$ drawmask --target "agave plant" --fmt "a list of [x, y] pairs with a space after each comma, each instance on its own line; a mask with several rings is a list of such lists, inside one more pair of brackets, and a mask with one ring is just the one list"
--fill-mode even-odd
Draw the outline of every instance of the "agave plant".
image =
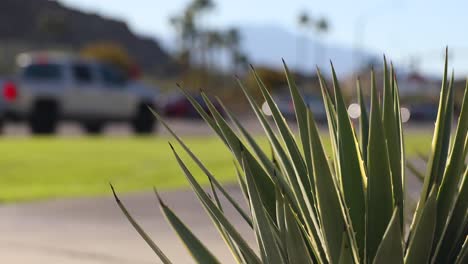
[[[205, 94], [201, 93], [211, 111], [207, 112], [186, 92], [186, 96], [231, 152], [235, 160], [239, 185], [248, 204], [248, 212], [235, 201], [197, 157], [159, 116], [155, 114], [172, 134], [180, 146], [208, 177], [211, 184], [211, 195], [202, 188], [172, 145], [172, 150], [189, 183], [238, 263], [460, 263], [468, 263], [468, 171], [466, 166], [468, 117], [467, 88], [465, 93], [460, 117], [452, 137], [453, 113], [453, 76], [448, 80], [446, 58], [437, 119], [422, 191], [410, 227], [404, 224], [405, 198], [405, 157], [398, 87], [393, 68], [388, 67], [384, 57], [384, 80], [381, 100], [373, 73], [371, 73], [371, 110], [366, 109], [361, 89], [357, 84], [361, 112], [359, 127], [355, 128], [348, 115], [345, 102], [332, 64], [333, 93], [318, 70], [323, 98], [326, 109], [332, 150], [329, 158], [325, 151], [312, 113], [305, 103], [286, 65], [285, 72], [295, 109], [298, 131], [296, 136], [291, 130], [261, 79], [255, 74], [260, 91], [271, 110], [274, 126], [239, 80], [240, 86], [263, 128], [271, 146], [273, 157], [263, 150], [231, 112], [224, 108], [231, 122], [225, 120]], [[163, 201], [158, 195], [162, 211], [197, 263], [221, 263]], [[223, 195], [252, 229], [255, 235], [257, 248], [250, 247], [224, 213], [218, 195]], [[119, 199], [115, 196], [119, 206], [133, 225], [164, 263], [172, 263], [135, 221]]]

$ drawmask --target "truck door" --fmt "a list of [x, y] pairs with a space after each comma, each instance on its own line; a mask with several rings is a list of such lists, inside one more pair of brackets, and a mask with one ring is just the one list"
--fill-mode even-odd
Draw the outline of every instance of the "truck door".
[[127, 119], [133, 116], [133, 108], [135, 104], [133, 102], [134, 99], [127, 88], [127, 79], [122, 72], [111, 66], [106, 64], [102, 64], [98, 66], [98, 72], [100, 76], [102, 89], [105, 94], [105, 102], [101, 105], [102, 109], [110, 118], [117, 119]]
[[70, 85], [71, 87], [70, 92], [65, 99], [65, 106], [70, 116], [81, 119], [93, 119], [98, 118], [102, 115], [99, 105], [103, 99], [103, 94], [97, 81], [96, 75], [90, 64], [84, 63], [72, 63], [70, 66], [71, 80]]

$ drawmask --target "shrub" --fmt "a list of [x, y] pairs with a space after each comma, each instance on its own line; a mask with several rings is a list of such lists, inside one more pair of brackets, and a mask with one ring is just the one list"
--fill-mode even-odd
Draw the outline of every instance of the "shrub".
[[141, 74], [140, 70], [135, 62], [131, 57], [125, 48], [117, 43], [111, 42], [95, 42], [89, 44], [85, 46], [81, 49], [80, 54], [85, 57], [98, 60], [110, 64], [126, 73], [129, 77], [136, 78]]
[[[272, 159], [264, 152], [236, 118], [226, 109], [227, 113], [239, 132], [235, 132], [203, 93], [211, 112], [207, 114], [190, 95], [185, 94], [230, 150], [237, 164], [239, 184], [248, 203], [249, 212], [245, 211], [223, 188], [212, 174], [173, 131], [166, 125], [181, 147], [211, 180], [212, 196], [203, 190], [172, 145], [172, 150], [191, 186], [238, 263], [461, 263], [468, 263], [468, 192], [466, 160], [467, 151], [468, 107], [466, 89], [460, 119], [451, 140], [453, 112], [453, 75], [448, 82], [446, 58], [437, 119], [430, 156], [419, 201], [410, 226], [405, 226], [403, 212], [408, 203], [405, 199], [405, 157], [397, 81], [394, 77], [393, 67], [389, 70], [384, 57], [383, 99], [379, 98], [373, 73], [371, 105], [369, 116], [361, 95], [361, 115], [358, 134], [350, 121], [336, 75], [332, 64], [333, 98], [319, 72], [323, 97], [327, 112], [329, 131], [332, 144], [332, 155], [329, 159], [324, 151], [313, 115], [303, 101], [286, 65], [285, 71], [295, 108], [299, 133], [298, 138], [292, 133], [261, 79], [254, 73], [260, 90], [270, 107], [277, 130], [273, 128], [243, 85], [239, 83], [265, 131], [274, 153]], [[203, 245], [158, 195], [161, 209], [197, 263], [220, 263], [207, 247]], [[218, 198], [221, 193], [253, 229], [258, 248], [251, 248], [226, 217]], [[119, 199], [115, 196], [119, 205], [127, 217], [165, 264], [171, 262], [131, 217]]]
[[246, 77], [246, 82], [247, 86], [253, 86], [257, 83], [256, 76], [260, 78], [263, 82], [269, 91], [274, 91], [282, 89], [288, 85], [287, 81], [284, 77], [284, 75], [281, 71], [266, 67], [256, 67], [255, 74], [251, 71]]

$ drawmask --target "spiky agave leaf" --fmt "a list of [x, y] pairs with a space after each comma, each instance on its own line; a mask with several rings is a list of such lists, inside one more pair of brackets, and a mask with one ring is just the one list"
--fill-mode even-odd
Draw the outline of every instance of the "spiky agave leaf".
[[[221, 103], [238, 132], [226, 121], [206, 95], [202, 96], [209, 110], [205, 111], [197, 101], [182, 89], [195, 108], [216, 133], [233, 155], [238, 181], [250, 210], [246, 211], [230, 195], [196, 156], [156, 113], [157, 118], [164, 124], [189, 156], [208, 177], [213, 195], [208, 195], [173, 148], [175, 156], [192, 188], [238, 263], [464, 263], [467, 258], [468, 246], [466, 240], [468, 221], [468, 187], [466, 159], [468, 148], [468, 94], [466, 90], [454, 138], [450, 141], [453, 110], [453, 77], [447, 83], [447, 69], [445, 71], [432, 149], [428, 159], [428, 166], [420, 199], [408, 236], [405, 236], [403, 219], [406, 159], [405, 159], [398, 87], [393, 67], [389, 69], [384, 58], [383, 96], [379, 96], [374, 74], [372, 74], [370, 117], [368, 117], [361, 88], [358, 83], [358, 93], [361, 110], [359, 141], [347, 113], [345, 101], [338, 83], [338, 79], [332, 65], [333, 97], [319, 69], [318, 74], [327, 117], [332, 148], [331, 159], [326, 155], [311, 111], [304, 101], [285, 63], [285, 73], [294, 105], [300, 140], [296, 138], [265, 85], [253, 69], [260, 90], [273, 115], [274, 129], [245, 86], [238, 80], [241, 88], [264, 130], [272, 151], [273, 161], [235, 116]], [[165, 204], [161, 202], [161, 208], [198, 263], [217, 262], [209, 251]], [[251, 248], [225, 215], [217, 191], [226, 198], [244, 220], [253, 227], [257, 240], [257, 248]], [[169, 261], [130, 216], [118, 198], [118, 205], [137, 230], [163, 260]]]
[[170, 208], [163, 202], [161, 198], [157, 192], [155, 192], [160, 205], [162, 211], [168, 221], [172, 226], [188, 249], [190, 253], [193, 257], [198, 263], [210, 263], [215, 264], [220, 263], [216, 258], [206, 247], [190, 230]]
[[168, 258], [146, 233], [131, 215], [128, 211], [125, 206], [121, 201], [115, 191], [114, 187], [111, 184], [110, 186], [113, 194], [116, 201], [116, 202], [123, 213], [135, 229], [146, 242], [150, 247], [158, 256], [164, 264], [170, 264], [172, 263]]
[[366, 240], [366, 252], [368, 260], [372, 260], [375, 256], [378, 246], [381, 242], [383, 236], [394, 210], [393, 202], [392, 179], [389, 161], [387, 143], [385, 135], [385, 131], [381, 117], [381, 110], [376, 87], [374, 73], [372, 73], [371, 94], [371, 106], [369, 140], [368, 146], [367, 169], [368, 172], [367, 185]]
[[390, 222], [379, 246], [376, 252], [376, 255], [372, 263], [379, 264], [403, 264], [403, 251], [401, 227], [399, 215], [398, 208], [396, 208], [393, 214]]
[[404, 191], [404, 170], [402, 170], [403, 163], [402, 158], [403, 157], [400, 140], [402, 140], [400, 133], [399, 126], [401, 123], [399, 119], [400, 115], [400, 109], [398, 104], [396, 108], [395, 106], [396, 97], [395, 92], [395, 85], [393, 75], [393, 67], [391, 73], [388, 69], [386, 58], [384, 56], [384, 78], [382, 116], [385, 129], [385, 136], [387, 144], [389, 162], [392, 179], [392, 188], [395, 207], [399, 208], [400, 227], [403, 231], [404, 221], [403, 213], [404, 211], [403, 199]]

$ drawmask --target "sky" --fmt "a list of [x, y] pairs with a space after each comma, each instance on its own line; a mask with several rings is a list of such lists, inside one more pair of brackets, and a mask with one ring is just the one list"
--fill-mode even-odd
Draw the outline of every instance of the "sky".
[[[444, 46], [449, 46], [451, 66], [455, 68], [457, 74], [468, 75], [468, 33], [466, 27], [468, 23], [468, 1], [458, 0], [352, 0], [321, 0], [215, 0], [216, 9], [206, 17], [204, 23], [220, 27], [255, 25], [261, 26], [270, 25], [278, 26], [292, 32], [298, 32], [297, 19], [299, 13], [304, 10], [312, 17], [326, 17], [331, 24], [330, 32], [326, 35], [325, 42], [366, 49], [378, 54], [385, 54], [396, 63], [407, 65], [415, 61], [421, 70], [431, 73], [441, 73]], [[168, 21], [169, 17], [176, 14], [188, 4], [189, 0], [58, 0], [68, 6], [114, 18], [125, 20], [134, 32], [160, 39], [170, 39], [173, 33]]]

